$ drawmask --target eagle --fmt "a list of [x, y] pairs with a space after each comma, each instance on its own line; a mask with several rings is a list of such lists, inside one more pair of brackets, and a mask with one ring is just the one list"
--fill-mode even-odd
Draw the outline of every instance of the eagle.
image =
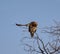
[[28, 28], [29, 33], [30, 32], [31, 37], [33, 37], [35, 32], [36, 32], [37, 28], [37, 24], [38, 26], [37, 22], [33, 21], [27, 24], [22, 25], [24, 24], [16, 24], [16, 26], [27, 26]]

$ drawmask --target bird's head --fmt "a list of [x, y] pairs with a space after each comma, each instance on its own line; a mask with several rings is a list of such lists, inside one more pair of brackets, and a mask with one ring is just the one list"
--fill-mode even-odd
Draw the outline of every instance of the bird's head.
[[37, 25], [37, 22], [34, 21], [29, 24], [32, 25], [30, 26], [37, 27], [38, 23]]

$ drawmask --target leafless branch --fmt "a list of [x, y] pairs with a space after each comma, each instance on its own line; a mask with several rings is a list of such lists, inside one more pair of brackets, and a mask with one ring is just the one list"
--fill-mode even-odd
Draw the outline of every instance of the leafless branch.
[[[24, 43], [25, 47], [24, 45], [24, 50], [28, 52], [30, 52], [32, 53], [31, 54], [33, 53], [31, 52], [35, 52], [34, 54], [37, 54], [35, 53], [40, 54], [59, 54], [60, 52], [60, 25], [57, 25], [59, 24], [55, 21], [54, 21], [56, 24], [56, 26], [47, 27], [42, 30], [44, 32], [42, 33], [54, 34], [52, 35], [57, 37], [50, 42], [49, 40], [48, 43], [45, 44], [43, 40], [41, 39], [37, 33], [35, 33], [36, 35], [37, 36], [32, 38], [32, 39], [28, 37], [26, 37], [22, 38], [22, 42], [24, 42], [25, 39], [26, 40], [27, 38], [27, 41], [29, 40], [28, 39], [31, 40], [32, 40], [32, 43], [35, 45], [33, 45], [29, 43], [31, 42], [26, 42]], [[52, 37], [51, 36], [51, 38], [52, 38]], [[33, 41], [33, 40], [34, 40], [35, 41]], [[34, 48], [34, 46], [35, 46], [35, 47]]]

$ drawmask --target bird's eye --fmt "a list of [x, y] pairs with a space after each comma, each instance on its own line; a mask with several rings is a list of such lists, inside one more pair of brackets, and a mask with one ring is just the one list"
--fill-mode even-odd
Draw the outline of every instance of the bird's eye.
[[33, 24], [32, 26], [34, 26]]
[[32, 26], [36, 27], [35, 23], [34, 25], [33, 23]]

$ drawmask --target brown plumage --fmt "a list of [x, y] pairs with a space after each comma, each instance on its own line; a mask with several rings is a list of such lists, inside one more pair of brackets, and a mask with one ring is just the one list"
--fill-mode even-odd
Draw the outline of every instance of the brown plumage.
[[38, 26], [37, 22], [33, 21], [34, 22], [29, 22], [31, 23], [23, 25], [21, 24], [15, 24], [18, 26], [28, 26], [28, 31], [30, 32], [31, 36], [32, 37], [33, 37], [35, 32], [36, 32], [37, 28], [37, 24]]
[[29, 31], [31, 35], [31, 37], [33, 37], [35, 32], [36, 32], [37, 28], [37, 22], [31, 22], [29, 25]]

